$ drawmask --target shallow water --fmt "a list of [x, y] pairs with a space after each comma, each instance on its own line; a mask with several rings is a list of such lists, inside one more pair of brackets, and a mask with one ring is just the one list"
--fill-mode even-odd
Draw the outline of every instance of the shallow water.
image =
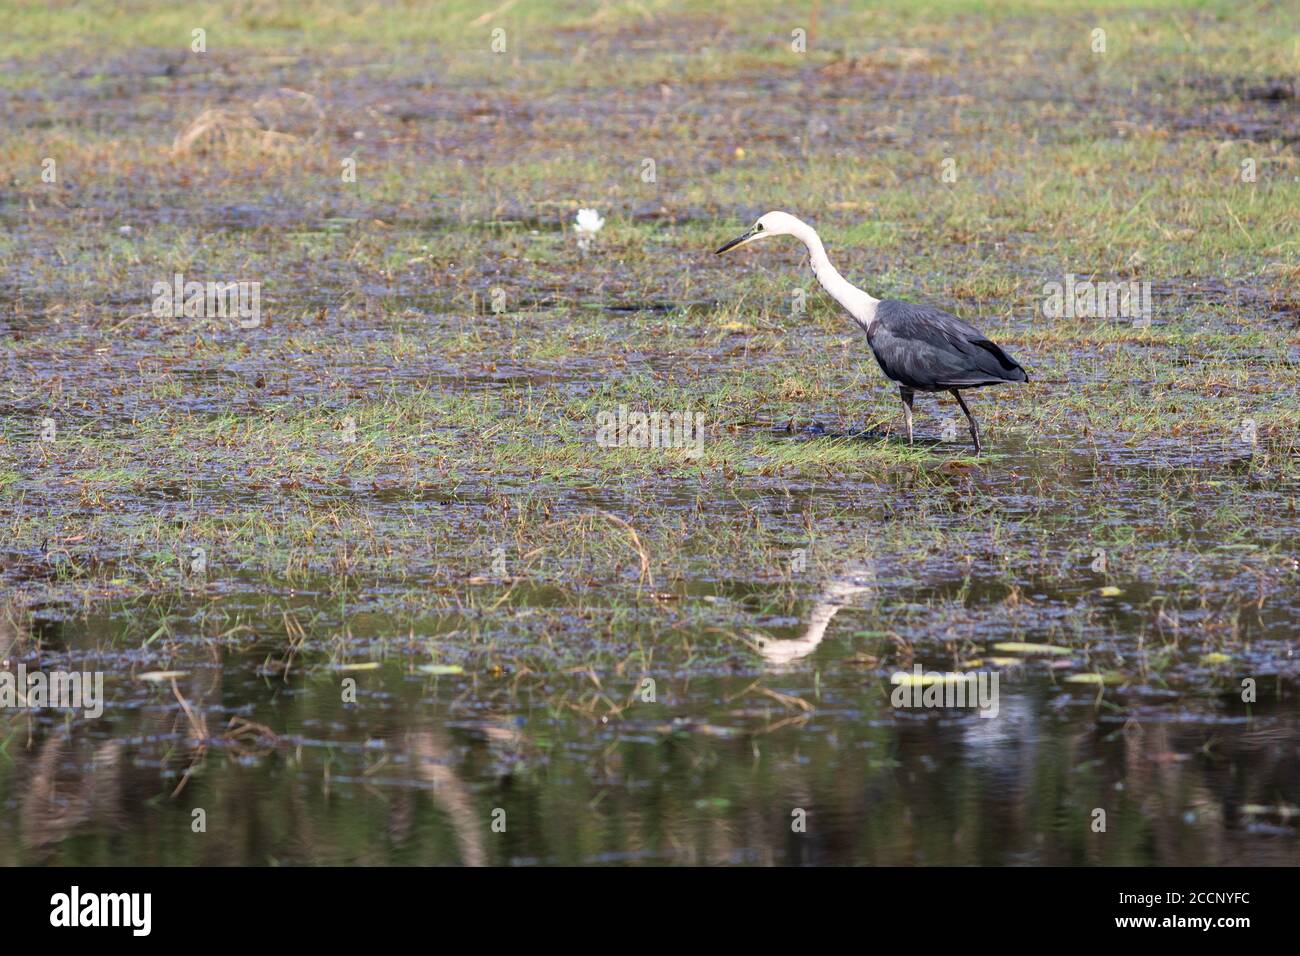
[[[956, 545], [920, 558], [880, 547], [810, 570], [803, 585], [730, 574], [711, 557], [684, 577], [632, 598], [582, 588], [571, 564], [508, 585], [488, 573], [450, 584], [435, 562], [339, 595], [336, 581], [309, 576], [289, 585], [215, 570], [164, 601], [81, 615], [55, 605], [29, 608], [6, 638], [32, 668], [104, 670], [108, 705], [97, 721], [49, 712], [5, 714], [0, 850], [6, 863], [425, 863], [1294, 864], [1300, 854], [1294, 643], [1297, 593], [1270, 585], [1268, 601], [1233, 618], [1229, 660], [1209, 665], [1203, 655], [1222, 646], [1223, 612], [1254, 582], [1241, 564], [1287, 524], [1258, 528], [1244, 551], [1205, 535], [1177, 538], [1177, 557], [1218, 585], [1209, 602], [1178, 598], [1176, 581], [1125, 579], [1116, 597], [1096, 597], [1104, 576], [1085, 568], [1062, 579], [1052, 565], [1075, 563], [1070, 526], [1097, 520], [1087, 493], [1053, 502], [1061, 527], [1006, 572], [993, 560], [961, 563]], [[986, 719], [970, 708], [909, 709], [892, 706], [890, 675], [917, 665], [998, 672], [997, 716]], [[912, 494], [913, 506], [987, 485], [1012, 519], [1037, 528], [1044, 503], [1016, 489], [1034, 481], [1035, 452], [1008, 437], [1001, 457]], [[759, 504], [795, 543], [808, 501], [861, 500], [862, 484], [844, 479], [829, 493], [812, 484], [787, 498], [754, 490], [714, 514], [715, 523]], [[432, 521], [449, 505], [484, 523], [492, 497], [360, 493], [364, 514], [393, 528], [406, 508]], [[1142, 520], [1145, 476], [1169, 477], [1147, 460], [1106, 464], [1115, 525]], [[1059, 491], [1095, 481], [1090, 465], [1069, 470], [1069, 450], [1038, 453]], [[836, 522], [853, 529], [912, 519], [881, 500]], [[570, 494], [559, 509], [632, 508], [628, 496]], [[429, 613], [409, 609], [413, 594], [451, 590], [462, 597]], [[980, 524], [957, 511], [920, 524], [970, 535]], [[1052, 656], [996, 649], [1004, 640], [1070, 647]], [[162, 506], [183, 514], [206, 507], [190, 488]], [[1069, 676], [1119, 672], [1119, 686], [1071, 685]], [[1258, 680], [1258, 702], [1240, 702], [1241, 677]], [[657, 507], [688, 512], [692, 502], [665, 494]], [[429, 658], [460, 673], [426, 674]], [[181, 672], [173, 679], [140, 679], [158, 669]], [[204, 813], [208, 833], [193, 833], [196, 810]], [[690, 655], [651, 652], [691, 643]], [[835, 441], [799, 434], [775, 442]], [[230, 500], [214, 487], [206, 505]]]
[[[891, 706], [888, 680], [854, 660], [847, 610], [806, 667], [773, 665], [762, 686], [808, 703], [810, 709], [748, 690], [757, 675], [709, 667], [657, 675], [654, 702], [642, 702], [640, 681], [609, 679], [602, 692], [632, 702], [611, 721], [588, 711], [579, 685], [557, 702], [559, 679], [520, 691], [509, 676], [422, 675], [394, 647], [378, 670], [291, 670], [288, 681], [265, 667], [269, 653], [255, 642], [235, 652], [188, 646], [182, 626], [172, 638], [191, 659], [173, 687], [130, 680], [131, 654], [95, 652], [94, 624], [41, 629], [49, 655], [111, 670], [105, 717], [65, 723], [52, 715], [6, 719], [6, 760], [0, 763], [0, 849], [5, 863], [267, 864], [271, 863], [454, 864], [648, 863], [785, 864], [1295, 864], [1300, 847], [1295, 818], [1281, 798], [1297, 789], [1296, 706], [1268, 699], [1253, 707], [1142, 689], [1097, 706], [1095, 688], [1067, 689], [1042, 667], [1016, 668], [1001, 676], [998, 715], [988, 720], [969, 710], [906, 710]], [[177, 708], [177, 691], [207, 726], [203, 741]], [[356, 704], [341, 703], [343, 677], [357, 681]], [[1106, 833], [1091, 830], [1098, 807], [1106, 812]], [[191, 830], [201, 808], [209, 832]], [[807, 831], [791, 832], [800, 815]]]

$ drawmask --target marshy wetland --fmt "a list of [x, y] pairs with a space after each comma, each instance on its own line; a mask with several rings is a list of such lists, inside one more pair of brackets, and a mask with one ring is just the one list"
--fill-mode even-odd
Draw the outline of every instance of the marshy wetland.
[[[456, 2], [211, 4], [201, 18], [166, 4], [6, 5], [0, 72], [0, 642], [5, 669], [101, 672], [104, 714], [22, 706], [0, 709], [0, 864], [1298, 864], [1300, 860], [1300, 478], [1300, 116], [1294, 10], [1280, 3], [1060, 3]], [[711, 251], [770, 208], [813, 222], [843, 275], [878, 296], [930, 302], [974, 322], [1026, 366], [1031, 384], [970, 392], [986, 448], [977, 459], [951, 397], [918, 396], [915, 447], [906, 445], [900, 403], [852, 321], [818, 289], [797, 243], [773, 240], [718, 259]], [[998, 674], [998, 713], [893, 706], [891, 675], [914, 669]], [[155, 288], [183, 280], [258, 283], [255, 317], [157, 314]], [[701, 415], [699, 447], [609, 447], [597, 422], [621, 410]], [[1139, 283], [1150, 314], [1056, 314], [1044, 304], [1067, 281]], [[572, 226], [581, 207], [606, 219], [585, 249]]]

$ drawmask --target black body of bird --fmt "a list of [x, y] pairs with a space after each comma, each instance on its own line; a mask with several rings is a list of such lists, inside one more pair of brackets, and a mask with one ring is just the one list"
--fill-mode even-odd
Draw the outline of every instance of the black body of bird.
[[875, 320], [867, 331], [868, 341], [881, 368], [888, 377], [904, 387], [917, 391], [933, 392], [1000, 384], [1006, 382], [1029, 382], [1026, 371], [1000, 347], [969, 324], [937, 308], [894, 300], [881, 300], [876, 307]]

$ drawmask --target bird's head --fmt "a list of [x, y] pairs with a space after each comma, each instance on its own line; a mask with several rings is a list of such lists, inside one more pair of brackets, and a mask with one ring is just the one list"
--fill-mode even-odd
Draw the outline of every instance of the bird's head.
[[784, 212], [774, 211], [761, 216], [753, 226], [739, 236], [726, 243], [714, 252], [718, 255], [753, 241], [771, 236], [790, 235], [798, 235], [798, 227], [805, 225], [795, 217]]

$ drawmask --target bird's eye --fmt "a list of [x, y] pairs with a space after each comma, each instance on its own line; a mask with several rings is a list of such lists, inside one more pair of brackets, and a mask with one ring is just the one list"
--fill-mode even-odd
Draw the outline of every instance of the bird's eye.
[[755, 229], [756, 227], [756, 231], [763, 231], [764, 227], [762, 223], [757, 223]]

